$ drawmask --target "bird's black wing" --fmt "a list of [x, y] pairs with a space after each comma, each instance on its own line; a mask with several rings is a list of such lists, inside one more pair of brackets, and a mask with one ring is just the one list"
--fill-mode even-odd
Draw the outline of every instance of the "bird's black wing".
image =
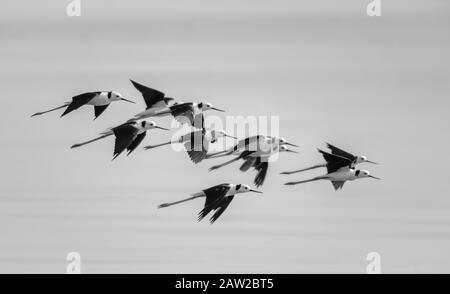
[[223, 213], [227, 208], [231, 202], [234, 198], [234, 194], [233, 196], [226, 197], [217, 205], [215, 209], [215, 213], [213, 215], [210, 219], [210, 223], [213, 224]]
[[340, 189], [342, 189], [343, 185], [344, 187], [345, 181], [332, 181], [333, 187], [334, 187], [336, 191]]
[[205, 190], [202, 191], [206, 194], [206, 199], [204, 207], [199, 213], [198, 218], [199, 221], [203, 219], [211, 211], [216, 209], [220, 203], [226, 196], [227, 192], [230, 190], [231, 186], [228, 184], [221, 184], [216, 186], [215, 186]]
[[350, 167], [352, 162], [347, 158], [336, 155], [323, 151], [319, 149], [318, 151], [322, 154], [324, 158], [327, 163], [327, 172], [330, 173], [334, 172], [342, 168], [343, 167]]
[[255, 151], [259, 149], [259, 146], [261, 142], [261, 138], [262, 140], [264, 136], [258, 135], [254, 136], [248, 137], [239, 142], [233, 147], [233, 151], [236, 151], [240, 149], [251, 150]]
[[242, 165], [241, 164], [240, 171], [244, 172], [248, 171], [251, 167], [253, 167], [256, 161], [256, 158], [254, 157], [247, 157]]
[[269, 163], [265, 161], [266, 162], [261, 162], [261, 160], [262, 159], [258, 158], [254, 166], [257, 171], [257, 174], [255, 178], [254, 182], [257, 187], [260, 187], [264, 183], [267, 173], [269, 165]]
[[356, 158], [356, 156], [350, 153], [339, 148], [328, 143], [327, 142], [327, 147], [330, 149], [332, 154], [336, 155], [349, 159], [350, 161], [354, 161]]
[[85, 93], [72, 97], [72, 101], [68, 106], [65, 111], [61, 116], [62, 117], [75, 110], [86, 104], [99, 94], [101, 93], [99, 92], [87, 92], [89, 93]]
[[193, 103], [189, 102], [185, 103], [173, 105], [169, 107], [170, 111], [172, 115], [176, 120], [182, 124], [187, 123], [191, 124], [189, 125], [194, 125], [194, 108]]
[[144, 133], [139, 134], [131, 144], [127, 147], [128, 153], [127, 155], [129, 155], [139, 146], [146, 136], [146, 132], [142, 132]]
[[118, 156], [133, 143], [133, 141], [137, 138], [138, 134], [138, 130], [134, 124], [132, 123], [126, 123], [124, 124], [119, 126], [112, 129], [114, 134], [116, 138], [114, 152], [114, 159]]
[[109, 105], [108, 103], [107, 105], [101, 106], [94, 106], [95, 115], [95, 119], [96, 119], [106, 110]]
[[165, 98], [165, 94], [157, 90], [147, 87], [132, 80], [130, 80], [131, 82], [134, 86], [142, 95], [146, 104], [147, 109], [154, 107], [157, 103], [162, 101], [166, 103], [166, 106], [168, 101], [173, 99], [169, 98]]

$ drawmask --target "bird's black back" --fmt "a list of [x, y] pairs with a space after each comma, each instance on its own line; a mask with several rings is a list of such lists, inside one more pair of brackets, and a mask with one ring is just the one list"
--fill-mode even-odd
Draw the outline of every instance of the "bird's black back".
[[352, 161], [347, 158], [343, 157], [333, 154], [331, 154], [322, 150], [318, 149], [318, 151], [322, 154], [324, 158], [327, 163], [327, 166], [326, 164], [328, 174], [331, 173], [335, 172], [344, 167], [351, 167]]

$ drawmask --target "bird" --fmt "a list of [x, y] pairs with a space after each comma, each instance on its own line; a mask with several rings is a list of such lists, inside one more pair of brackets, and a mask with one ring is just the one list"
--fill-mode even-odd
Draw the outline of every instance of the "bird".
[[300, 146], [287, 142], [285, 138], [260, 135], [254, 135], [256, 136], [251, 136], [239, 141], [236, 145], [229, 149], [214, 153], [207, 156], [208, 159], [213, 158], [222, 157], [235, 154], [235, 155], [239, 155], [243, 150], [251, 151], [262, 150], [271, 150], [273, 145], [286, 145], [296, 147]]
[[184, 102], [182, 103], [176, 103], [172, 105], [162, 109], [154, 111], [154, 113], [147, 115], [154, 117], [163, 117], [172, 115], [179, 123], [184, 124], [188, 124], [194, 126], [196, 116], [201, 113], [208, 110], [213, 110], [221, 112], [225, 112], [226, 111], [213, 107], [212, 103], [206, 102], [201, 102], [197, 103], [193, 102]]
[[[366, 162], [378, 165], [378, 163], [371, 161], [365, 156], [354, 155], [350, 153], [332, 145], [328, 143], [326, 143], [328, 148], [331, 150], [331, 154], [337, 155], [346, 158], [351, 161], [351, 167], [354, 168], [358, 164]], [[293, 174], [318, 168], [325, 167], [327, 166], [327, 162], [322, 164], [318, 164], [307, 168], [294, 171], [287, 172], [283, 172], [280, 174], [290, 175], [288, 174]]]
[[251, 189], [250, 185], [238, 184], [232, 184], [226, 183], [214, 186], [191, 195], [192, 197], [179, 201], [170, 203], [165, 203], [158, 206], [158, 208], [164, 208], [199, 198], [202, 197], [206, 197], [204, 208], [199, 212], [198, 217], [198, 221], [200, 221], [206, 217], [210, 212], [214, 211], [214, 213], [210, 219], [210, 223], [213, 224], [223, 213], [227, 208], [233, 199], [235, 195], [248, 192], [252, 192], [260, 194], [263, 192]]
[[145, 110], [135, 115], [131, 120], [138, 120], [147, 118], [152, 116], [156, 114], [156, 112], [160, 111], [163, 109], [167, 110], [171, 101], [174, 101], [174, 98], [168, 97], [163, 93], [157, 90], [150, 88], [130, 79], [131, 82], [134, 86], [142, 95], [144, 99], [146, 106]]
[[244, 162], [239, 169], [243, 172], [247, 171], [252, 167], [258, 172], [254, 180], [255, 186], [260, 187], [264, 183], [267, 173], [269, 167], [269, 163], [274, 155], [280, 152], [284, 152], [299, 153], [296, 151], [291, 150], [285, 145], [273, 144], [270, 150], [262, 150], [262, 149], [254, 151], [246, 150], [242, 151], [237, 157], [222, 164], [211, 167], [208, 171], [213, 171], [239, 160], [244, 160]]
[[77, 148], [85, 145], [113, 135], [116, 137], [114, 151], [114, 155], [113, 160], [119, 156], [124, 150], [128, 150], [128, 155], [130, 155], [140, 144], [144, 139], [146, 135], [146, 131], [152, 129], [156, 128], [168, 131], [168, 129], [158, 126], [153, 122], [142, 121], [140, 122], [135, 121], [133, 122], [127, 122], [116, 127], [111, 128], [101, 133], [99, 137], [82, 143], [72, 145], [71, 148]]
[[195, 120], [198, 121], [201, 126], [200, 129], [196, 129], [191, 132], [181, 136], [171, 141], [156, 145], [150, 145], [143, 148], [146, 150], [153, 149], [159, 147], [172, 144], [180, 143], [184, 143], [185, 148], [192, 162], [197, 164], [204, 160], [206, 157], [209, 149], [209, 145], [216, 142], [219, 138], [224, 137], [228, 137], [233, 139], [237, 139], [237, 138], [227, 134], [224, 130], [206, 130], [204, 123], [204, 118], [203, 114], [197, 115]]
[[371, 178], [380, 180], [380, 178], [371, 175], [369, 171], [365, 170], [357, 170], [352, 166], [352, 162], [350, 159], [334, 154], [329, 153], [319, 149], [318, 150], [323, 156], [327, 163], [326, 165], [327, 169], [327, 174], [325, 175], [312, 178], [312, 179], [294, 182], [289, 182], [284, 185], [295, 185], [310, 182], [321, 180], [330, 180], [335, 190], [342, 189], [346, 181], [352, 181], [357, 179], [366, 178]]
[[54, 111], [64, 108], [66, 109], [61, 116], [62, 117], [84, 105], [90, 105], [94, 106], [94, 114], [96, 119], [101, 115], [112, 102], [117, 101], [125, 101], [131, 103], [136, 103], [124, 98], [120, 93], [113, 91], [99, 91], [97, 92], [89, 92], [85, 93], [72, 97], [72, 101], [64, 103], [63, 105], [46, 111], [34, 113], [31, 117], [38, 116]]

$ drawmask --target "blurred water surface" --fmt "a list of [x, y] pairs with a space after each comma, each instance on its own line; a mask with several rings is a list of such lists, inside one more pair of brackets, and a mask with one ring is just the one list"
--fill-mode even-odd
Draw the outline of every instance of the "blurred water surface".
[[[450, 219], [448, 134], [450, 21], [450, 3], [446, 1], [383, 1], [382, 17], [372, 19], [365, 14], [366, 1], [258, 1], [254, 0], [210, 1], [82, 1], [82, 16], [70, 19], [65, 13], [66, 1], [5, 1], [0, 12], [0, 67], [2, 114], [0, 118], [2, 165], [0, 187], [0, 273], [65, 273], [67, 252], [75, 251], [81, 253], [83, 273], [249, 273], [365, 273], [366, 255], [374, 250], [382, 255], [382, 272], [450, 272]], [[241, 174], [235, 165], [213, 173], [206, 171], [216, 160], [194, 166], [184, 153], [176, 153], [164, 148], [151, 151], [138, 150], [128, 158], [124, 156], [111, 163], [112, 139], [71, 151], [69, 145], [89, 138], [140, 111], [145, 104], [129, 82], [129, 77], [162, 90], [172, 97], [210, 101], [230, 115], [280, 115], [281, 135], [300, 145], [301, 155], [284, 154], [270, 169], [263, 195], [239, 195], [216, 224], [196, 223], [196, 215], [203, 204], [201, 200], [164, 210], [155, 208], [162, 202], [177, 200], [201, 189], [224, 182], [251, 183], [255, 173]], [[326, 140], [382, 163], [378, 166], [365, 165], [383, 181], [363, 180], [346, 184], [342, 191], [336, 192], [328, 182], [292, 187], [283, 186], [284, 181], [317, 175], [320, 171], [292, 176], [280, 176], [279, 172], [308, 166], [322, 161], [315, 148], [324, 146]], [[84, 108], [60, 120], [56, 113], [30, 120], [29, 114], [54, 106], [81, 92], [115, 89], [139, 104], [113, 104], [100, 119], [92, 122], [92, 110]], [[166, 141], [171, 134], [152, 130], [145, 143]], [[162, 126], [170, 126], [170, 119], [157, 119]]]

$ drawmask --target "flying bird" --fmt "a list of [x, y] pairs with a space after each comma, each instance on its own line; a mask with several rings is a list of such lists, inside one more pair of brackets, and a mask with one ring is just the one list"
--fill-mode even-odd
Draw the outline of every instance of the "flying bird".
[[212, 154], [208, 155], [207, 158], [211, 158], [222, 157], [230, 155], [239, 155], [243, 150], [250, 151], [270, 151], [274, 146], [286, 145], [295, 147], [299, 147], [297, 145], [290, 143], [284, 138], [260, 135], [254, 135], [256, 136], [251, 136], [239, 141], [236, 145], [229, 149]]
[[238, 139], [228, 134], [222, 130], [207, 130], [204, 125], [203, 114], [197, 115], [196, 120], [200, 120], [201, 128], [193, 131], [187, 134], [183, 135], [176, 139], [171, 141], [156, 145], [150, 145], [143, 148], [146, 150], [153, 149], [159, 147], [172, 144], [180, 143], [184, 144], [186, 150], [191, 160], [196, 164], [200, 162], [206, 158], [209, 148], [210, 144], [215, 143], [220, 137], [226, 137]]
[[[354, 155], [350, 153], [332, 145], [328, 143], [327, 142], [327, 147], [331, 150], [331, 154], [337, 155], [345, 158], [351, 161], [351, 168], [355, 168], [356, 165], [361, 163], [368, 162], [366, 163], [378, 164], [378, 163], [371, 161], [365, 156]], [[322, 164], [318, 164], [307, 168], [294, 171], [287, 172], [283, 172], [280, 174], [288, 174], [286, 175], [297, 173], [327, 166], [327, 162]]]
[[119, 156], [123, 151], [128, 150], [128, 155], [130, 155], [140, 144], [144, 139], [146, 135], [147, 130], [156, 128], [164, 130], [169, 130], [158, 126], [153, 122], [142, 121], [140, 122], [135, 121], [133, 122], [127, 122], [123, 124], [113, 128], [101, 133], [99, 137], [88, 141], [71, 146], [71, 148], [77, 148], [96, 141], [103, 139], [112, 135], [116, 136], [115, 142], [114, 155], [113, 160]]
[[138, 83], [130, 79], [131, 82], [134, 86], [142, 95], [144, 99], [146, 105], [146, 109], [140, 113], [136, 114], [132, 120], [136, 120], [143, 119], [153, 116], [159, 111], [164, 110], [168, 110], [169, 103], [175, 99], [168, 97], [163, 93], [157, 90], [148, 87]]
[[326, 165], [327, 169], [327, 174], [323, 176], [320, 176], [307, 180], [286, 183], [285, 185], [295, 185], [314, 181], [323, 180], [328, 180], [332, 183], [335, 190], [342, 189], [346, 181], [352, 181], [358, 179], [364, 178], [368, 178], [379, 179], [379, 178], [372, 176], [369, 171], [363, 170], [357, 170], [351, 165], [353, 164], [351, 160], [347, 158], [337, 155], [326, 152], [319, 149], [318, 151], [322, 154], [327, 163]]
[[198, 217], [198, 221], [200, 221], [206, 217], [210, 212], [215, 211], [210, 219], [210, 223], [213, 224], [223, 213], [227, 208], [233, 199], [236, 194], [244, 193], [248, 192], [263, 193], [256, 190], [252, 190], [249, 185], [235, 184], [220, 184], [191, 195], [192, 197], [179, 201], [171, 203], [166, 203], [162, 204], [157, 208], [163, 208], [178, 204], [192, 200], [202, 197], [206, 197], [204, 208], [199, 212]]
[[62, 117], [84, 105], [90, 105], [94, 106], [95, 119], [99, 117], [113, 101], [125, 101], [131, 103], [136, 103], [126, 99], [119, 93], [112, 91], [106, 91], [98, 92], [90, 92], [82, 94], [72, 97], [72, 102], [67, 102], [63, 105], [46, 111], [34, 113], [31, 117], [38, 116], [44, 114], [64, 108], [67, 108], [61, 116]]
[[211, 167], [209, 170], [212, 171], [220, 168], [242, 159], [244, 162], [239, 169], [243, 172], [247, 171], [252, 167], [258, 172], [254, 180], [255, 186], [260, 187], [264, 183], [267, 173], [269, 166], [270, 158], [276, 154], [280, 152], [285, 152], [298, 153], [298, 152], [291, 150], [285, 145], [274, 144], [270, 150], [265, 150], [261, 149], [254, 151], [245, 150], [241, 152], [238, 156], [222, 164]]

